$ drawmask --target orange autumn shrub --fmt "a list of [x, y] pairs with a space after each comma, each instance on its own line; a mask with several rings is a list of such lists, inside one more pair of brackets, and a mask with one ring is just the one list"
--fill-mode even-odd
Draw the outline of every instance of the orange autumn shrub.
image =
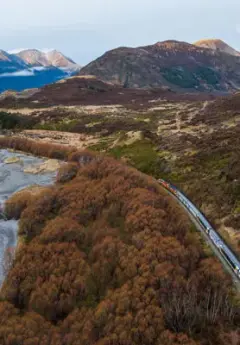
[[110, 158], [66, 148], [59, 154], [59, 148], [42, 145], [36, 146], [32, 142], [13, 139], [10, 144], [16, 148], [53, 156], [62, 156], [68, 163], [60, 169], [59, 176], [54, 186], [46, 188], [29, 203], [18, 198], [11, 214], [20, 214], [19, 232], [25, 240], [16, 257], [1, 290], [0, 313], [0, 344], [5, 345], [197, 345], [224, 345], [227, 338], [229, 345], [235, 345], [230, 335], [234, 333], [236, 339], [239, 317], [239, 308], [234, 302], [231, 280], [223, 270], [221, 264], [214, 258], [206, 256], [198, 234], [192, 231], [191, 223], [184, 211], [159, 185], [155, 180]]

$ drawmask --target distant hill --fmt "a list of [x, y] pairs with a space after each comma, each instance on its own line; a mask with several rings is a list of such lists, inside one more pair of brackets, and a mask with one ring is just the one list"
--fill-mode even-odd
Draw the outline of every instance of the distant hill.
[[66, 57], [61, 53], [55, 50], [45, 53], [35, 49], [24, 50], [15, 54], [0, 50], [0, 93], [10, 89], [17, 91], [21, 91], [27, 88], [38, 88], [73, 75], [81, 68], [72, 60]]
[[23, 50], [16, 54], [18, 56], [26, 63], [33, 66], [48, 66], [49, 64], [47, 58], [44, 53], [38, 50], [34, 49], [31, 49], [27, 50]]
[[52, 66], [66, 68], [74, 68], [79, 67], [73, 60], [67, 57], [60, 52], [56, 50], [54, 50], [47, 52], [46, 55], [49, 62]]
[[132, 109], [146, 108], [151, 107], [153, 103], [160, 99], [165, 100], [183, 101], [190, 100], [200, 101], [201, 100], [210, 100], [216, 98], [210, 93], [196, 93], [192, 94], [188, 93], [176, 93], [166, 88], [138, 89], [124, 88], [121, 86], [112, 84], [90, 76], [74, 76], [45, 86], [32, 92], [7, 92], [0, 94], [0, 108], [10, 108], [15, 107], [19, 108], [24, 107], [36, 107], [36, 103], [40, 107], [45, 107], [59, 105], [69, 106], [76, 105], [123, 105]]
[[0, 50], [0, 74], [5, 73], [15, 72], [15, 71], [24, 69], [28, 67], [28, 64], [22, 60], [22, 59], [15, 55], [12, 55], [6, 52], [7, 51]]
[[240, 56], [240, 52], [237, 51], [233, 48], [223, 41], [219, 39], [204, 39], [196, 42], [193, 44], [199, 47], [208, 48], [217, 51], [229, 54], [235, 56]]
[[26, 50], [23, 50], [16, 54], [18, 56], [25, 62], [32, 65], [37, 66], [45, 66], [49, 67], [52, 66], [60, 68], [76, 68], [77, 64], [72, 60], [64, 55], [60, 52], [56, 50], [52, 50], [48, 52], [43, 52], [39, 50], [35, 49], [30, 49]]
[[92, 62], [80, 70], [80, 75], [94, 75], [103, 80], [117, 84], [127, 88], [146, 88], [166, 86], [176, 91], [201, 91], [228, 92], [240, 89], [240, 57], [228, 54], [224, 52], [183, 42], [175, 41], [166, 41], [143, 47], [133, 48], [121, 47], [107, 52], [102, 56]]

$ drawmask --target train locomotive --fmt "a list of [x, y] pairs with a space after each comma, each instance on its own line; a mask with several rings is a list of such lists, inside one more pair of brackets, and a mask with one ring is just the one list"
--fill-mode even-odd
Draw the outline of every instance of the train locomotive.
[[196, 220], [200, 223], [202, 227], [205, 231], [207, 235], [216, 248], [220, 251], [225, 260], [234, 272], [238, 279], [240, 279], [240, 262], [231, 251], [225, 243], [213, 228], [211, 225], [203, 215], [185, 195], [179, 191], [176, 187], [161, 179], [157, 181], [166, 189], [174, 195], [189, 211]]

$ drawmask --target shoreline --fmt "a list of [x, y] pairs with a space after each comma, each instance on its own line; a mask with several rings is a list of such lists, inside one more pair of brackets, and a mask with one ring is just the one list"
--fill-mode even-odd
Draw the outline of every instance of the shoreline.
[[0, 149], [11, 149], [15, 151], [19, 151], [23, 153], [30, 154], [34, 156], [46, 158], [62, 160], [63, 161], [67, 161], [71, 162], [72, 161], [76, 162], [76, 154], [79, 158], [88, 156], [92, 158], [97, 156], [96, 154], [86, 149], [81, 150], [76, 147], [52, 143], [50, 142], [39, 142], [33, 139], [25, 138], [21, 137], [17, 135], [13, 135], [9, 136], [0, 136]]
[[[1, 214], [2, 212], [1, 225], [3, 234], [2, 253], [1, 263], [2, 269], [0, 291], [7, 276], [8, 269], [5, 268], [5, 260], [15, 261], [16, 256], [19, 252], [24, 244], [24, 236], [19, 233], [19, 223], [20, 217], [9, 216], [7, 210], [9, 200], [17, 196], [21, 196], [24, 192], [29, 194], [29, 198], [40, 195], [41, 192], [47, 188], [51, 187], [55, 182], [55, 175], [61, 166], [60, 162], [51, 166], [45, 166], [46, 161], [47, 162], [55, 161], [44, 157], [37, 157], [30, 153], [12, 149], [6, 148], [3, 149], [10, 152], [3, 155], [7, 157], [3, 161], [7, 172], [12, 170], [11, 166], [14, 165], [21, 166], [21, 176], [30, 175], [27, 179], [26, 186], [21, 187], [21, 183], [22, 179], [19, 178], [16, 190], [11, 192], [11, 191], [6, 190], [6, 197], [1, 198]], [[18, 157], [19, 153], [23, 158], [23, 155], [27, 157], [33, 157], [32, 161], [27, 158], [26, 165], [27, 163], [26, 170], [22, 168], [23, 160]], [[14, 168], [14, 172], [18, 173], [20, 167]], [[10, 223], [14, 221], [14, 228]], [[40, 180], [38, 184], [38, 179], [41, 174]], [[10, 249], [12, 254], [7, 253]], [[31, 177], [34, 175], [39, 175], [35, 177]], [[12, 236], [14, 236], [14, 241], [12, 240]], [[3, 189], [3, 197], [4, 195], [4, 187]], [[10, 181], [10, 187], [12, 182]], [[8, 235], [8, 229], [10, 232]], [[12, 265], [11, 262], [9, 267]]]

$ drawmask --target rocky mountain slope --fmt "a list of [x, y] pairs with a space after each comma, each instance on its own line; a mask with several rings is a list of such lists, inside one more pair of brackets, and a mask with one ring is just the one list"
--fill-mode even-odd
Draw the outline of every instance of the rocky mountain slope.
[[164, 41], [149, 46], [134, 48], [121, 47], [107, 52], [102, 56], [89, 64], [80, 71], [80, 75], [94, 75], [105, 81], [111, 82], [128, 88], [133, 87], [141, 88], [158, 87], [166, 86], [177, 91], [200, 91], [229, 92], [240, 88], [240, 57], [186, 43], [177, 41]]
[[33, 66], [49, 66], [49, 63], [45, 54], [42, 52], [38, 50], [34, 49], [29, 49], [31, 50], [24, 50], [16, 54], [18, 56], [26, 63]]
[[240, 56], [240, 52], [239, 52], [227, 44], [223, 41], [219, 39], [204, 39], [196, 42], [193, 44], [199, 47], [208, 48], [217, 51], [229, 54], [235, 56]]
[[52, 66], [60, 68], [77, 68], [77, 64], [72, 60], [64, 55], [60, 52], [56, 50], [52, 50], [48, 52], [44, 52], [36, 49], [28, 49], [30, 50], [25, 50], [21, 51], [17, 54], [16, 55], [18, 56], [24, 61], [28, 64], [35, 66], [48, 66], [48, 67]]
[[63, 68], [79, 68], [79, 64], [78, 66], [73, 60], [68, 57], [67, 57], [60, 52], [56, 50], [52, 50], [48, 52], [47, 51], [46, 55], [49, 62], [53, 66]]

